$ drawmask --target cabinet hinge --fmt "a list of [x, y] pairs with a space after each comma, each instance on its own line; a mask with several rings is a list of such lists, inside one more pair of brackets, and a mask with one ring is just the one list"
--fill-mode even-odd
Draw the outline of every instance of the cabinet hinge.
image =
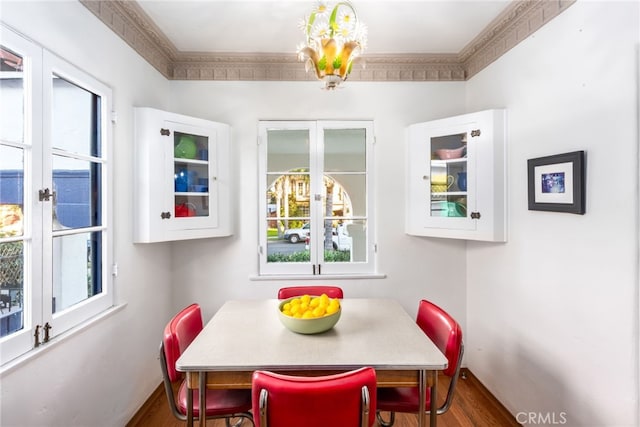
[[112, 124], [117, 124], [117, 112], [113, 111], [111, 113], [111, 120]]
[[479, 137], [481, 134], [481, 130], [479, 129], [475, 129], [477, 130], [472, 130], [471, 133], [471, 137]]
[[112, 266], [112, 275], [113, 277], [117, 277], [118, 275], [118, 264], [116, 263], [115, 262]]

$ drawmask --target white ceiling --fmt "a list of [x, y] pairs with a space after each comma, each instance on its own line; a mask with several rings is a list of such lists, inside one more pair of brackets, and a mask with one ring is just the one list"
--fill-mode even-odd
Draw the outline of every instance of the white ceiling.
[[[317, 1], [287, 0], [282, 1], [260, 0], [247, 1], [243, 0], [138, 0], [138, 3], [180, 52], [192, 52], [284, 53], [295, 52], [296, 46], [305, 38], [298, 23], [315, 5]], [[367, 54], [448, 53], [458, 53], [468, 44], [495, 18], [508, 6], [511, 0], [412, 0], [355, 0], [351, 2], [355, 7], [360, 21], [366, 24], [369, 30]]]

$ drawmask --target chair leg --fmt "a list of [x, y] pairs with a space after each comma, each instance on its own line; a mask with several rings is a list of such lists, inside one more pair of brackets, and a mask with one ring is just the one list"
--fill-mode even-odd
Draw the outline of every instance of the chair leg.
[[394, 425], [395, 419], [395, 412], [389, 412], [389, 420], [387, 421], [384, 420], [381, 414], [381, 411], [376, 411], [376, 416], [378, 423], [381, 427], [391, 427]]
[[244, 425], [244, 420], [249, 420], [250, 424], [255, 427], [255, 423], [254, 423], [252, 415], [249, 413], [244, 413], [240, 414], [236, 414], [233, 416], [225, 418], [225, 423], [226, 427], [240, 427]]

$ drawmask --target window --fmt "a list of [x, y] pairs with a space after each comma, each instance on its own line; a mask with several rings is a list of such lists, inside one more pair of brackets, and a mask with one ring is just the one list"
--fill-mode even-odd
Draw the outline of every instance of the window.
[[109, 161], [111, 92], [106, 86], [47, 51], [2, 26], [2, 44], [0, 48], [0, 186], [0, 363], [5, 363], [105, 310], [113, 304], [110, 270], [111, 260], [110, 191], [110, 168]]
[[375, 251], [372, 180], [373, 150], [373, 123], [369, 121], [350, 121], [346, 122], [314, 121], [284, 122], [264, 121], [259, 124], [260, 225], [260, 275], [326, 275], [362, 274], [375, 273]]

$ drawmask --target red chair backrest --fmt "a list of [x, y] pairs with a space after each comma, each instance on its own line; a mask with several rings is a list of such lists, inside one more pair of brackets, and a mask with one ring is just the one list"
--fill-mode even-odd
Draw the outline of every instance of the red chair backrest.
[[278, 299], [283, 299], [305, 295], [305, 294], [310, 295], [319, 296], [326, 293], [328, 297], [343, 299], [343, 291], [340, 287], [332, 286], [326, 286], [322, 285], [320, 286], [307, 286], [287, 287], [279, 289], [278, 294]]
[[169, 322], [165, 328], [163, 338], [164, 349], [167, 365], [167, 369], [169, 377], [172, 382], [176, 381], [181, 378], [181, 374], [175, 369], [175, 363], [182, 353], [199, 333], [203, 328], [203, 323], [199, 304], [192, 304], [181, 311]]
[[452, 376], [455, 374], [458, 363], [462, 341], [462, 331], [460, 325], [446, 312], [436, 305], [426, 300], [420, 300], [416, 322], [424, 332], [436, 345], [448, 359], [448, 367], [443, 371], [445, 375]]
[[267, 389], [267, 427], [290, 427], [294, 426], [315, 427], [337, 426], [344, 427], [361, 427], [362, 387], [366, 386], [369, 393], [369, 410], [367, 426], [372, 426], [375, 420], [376, 406], [376, 374], [373, 368], [367, 367], [340, 374], [317, 377], [301, 377], [284, 375], [263, 371], [255, 371], [252, 380], [252, 402], [255, 427], [264, 427], [260, 422], [260, 394], [263, 389]]

